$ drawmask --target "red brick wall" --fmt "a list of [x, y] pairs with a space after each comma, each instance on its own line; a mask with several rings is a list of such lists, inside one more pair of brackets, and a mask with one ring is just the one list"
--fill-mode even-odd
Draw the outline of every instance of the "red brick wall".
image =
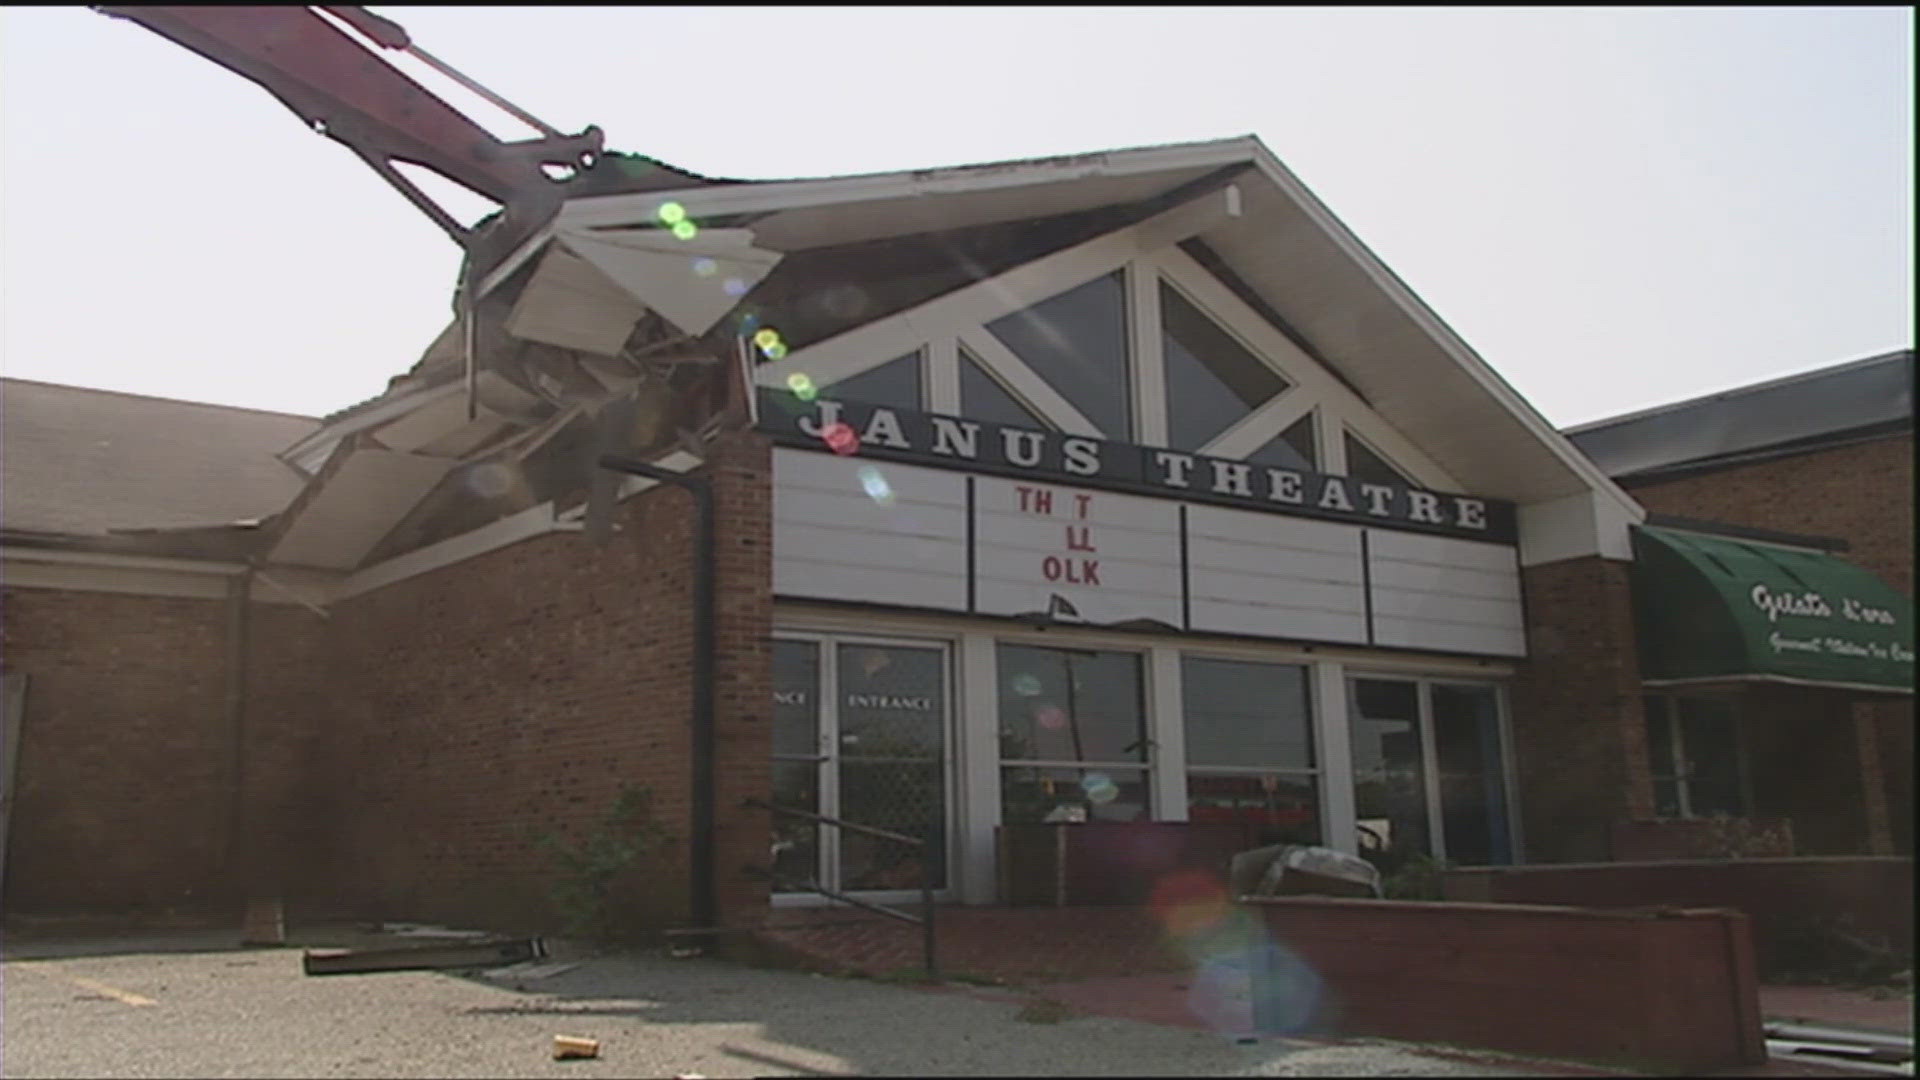
[[1471, 868], [1446, 872], [1441, 881], [1448, 900], [1623, 907], [1662, 905], [1732, 907], [1751, 916], [1761, 972], [1773, 970], [1789, 937], [1818, 919], [1844, 918], [1858, 931], [1883, 938], [1898, 950], [1911, 950], [1913, 937], [1913, 861], [1909, 858], [1867, 857], [1859, 858], [1808, 858], [1618, 863], [1582, 866]]
[[[228, 704], [230, 615], [224, 600], [159, 597], [69, 590], [9, 588], [3, 596], [7, 667], [29, 675], [17, 780], [19, 786], [9, 838], [6, 909], [22, 914], [177, 914], [223, 919], [234, 912], [239, 888], [228, 859], [234, 810], [234, 727]], [[249, 798], [241, 811], [249, 834], [312, 844], [313, 836], [286, 832], [304, 795], [301, 759], [317, 731], [325, 679], [312, 660], [322, 639], [320, 619], [305, 610], [255, 603], [250, 608], [249, 694], [244, 717]], [[250, 835], [240, 852], [257, 850], [261, 843]]]
[[1914, 555], [1913, 438], [1911, 432], [1867, 442], [1729, 468], [1673, 480], [1622, 484], [1648, 511], [1787, 532], [1842, 538], [1851, 546], [1846, 558], [1875, 572], [1908, 596], [1912, 596]]
[[18, 788], [9, 838], [6, 906], [9, 912], [43, 914], [145, 908], [200, 908], [219, 900], [209, 895], [223, 859], [228, 805], [221, 799], [231, 743], [224, 703], [225, 604], [218, 600], [164, 598], [61, 590], [8, 588], [3, 596], [7, 668], [27, 673], [29, 681], [16, 777]]
[[1281, 950], [1254, 949], [1254, 1019], [1267, 1030], [1300, 1008], [1300, 978], [1283, 978], [1289, 952], [1316, 975], [1321, 994], [1315, 1029], [1515, 1052], [1594, 1060], [1659, 1073], [1715, 1070], [1762, 1063], [1765, 1057], [1748, 919], [1735, 911], [1703, 911], [1661, 917], [1572, 908], [1289, 897], [1245, 900], [1242, 908], [1261, 920]]
[[[627, 502], [617, 518], [622, 527], [603, 548], [577, 533], [542, 536], [336, 604], [331, 625], [336, 708], [325, 752], [324, 829], [332, 835], [329, 904], [371, 918], [444, 920], [466, 925], [552, 929], [550, 861], [537, 842], [544, 832], [577, 842], [606, 814], [623, 782], [650, 789], [655, 817], [673, 835], [631, 897], [634, 925], [682, 924], [688, 915], [688, 844], [690, 837], [691, 499], [678, 489], [660, 485]], [[719, 521], [717, 751], [721, 848], [716, 865], [725, 898], [738, 908], [761, 888], [740, 882], [740, 864], [750, 852], [766, 860], [767, 825], [734, 809], [749, 794], [766, 795], [770, 750], [768, 453], [764, 438], [740, 435], [717, 455]]]
[[1512, 683], [1509, 697], [1525, 859], [1533, 863], [1607, 859], [1609, 825], [1620, 818], [1650, 815], [1652, 795], [1645, 751], [1645, 732], [1627, 563], [1588, 557], [1522, 569], [1530, 657]]

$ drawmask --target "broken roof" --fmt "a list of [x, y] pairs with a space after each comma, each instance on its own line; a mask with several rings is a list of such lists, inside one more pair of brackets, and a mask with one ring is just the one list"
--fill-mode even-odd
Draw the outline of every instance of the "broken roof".
[[223, 525], [277, 514], [302, 489], [302, 478], [274, 454], [319, 427], [315, 418], [8, 378], [0, 379], [0, 467], [5, 485], [0, 488], [0, 522], [7, 530], [96, 536], [123, 529], [175, 529]]
[[1716, 393], [1566, 429], [1567, 437], [1612, 477], [1640, 477], [1733, 463], [1778, 453], [1799, 452], [1912, 426], [1914, 367], [1910, 348]]

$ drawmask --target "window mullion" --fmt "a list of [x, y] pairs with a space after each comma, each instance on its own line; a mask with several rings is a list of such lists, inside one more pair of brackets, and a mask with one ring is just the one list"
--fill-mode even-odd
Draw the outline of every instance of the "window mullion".
[[925, 350], [925, 408], [930, 412], [957, 415], [962, 413], [957, 342], [952, 336], [936, 336], [927, 344]]
[[1416, 697], [1419, 724], [1425, 799], [1429, 821], [1429, 852], [1435, 859], [1442, 859], [1446, 857], [1440, 788], [1437, 765], [1437, 748], [1435, 744], [1431, 703], [1432, 683], [1426, 680], [1418, 680]]
[[1169, 422], [1165, 376], [1158, 273], [1150, 262], [1135, 259], [1126, 266], [1127, 300], [1126, 309], [1130, 332], [1135, 442], [1150, 446], [1167, 446]]

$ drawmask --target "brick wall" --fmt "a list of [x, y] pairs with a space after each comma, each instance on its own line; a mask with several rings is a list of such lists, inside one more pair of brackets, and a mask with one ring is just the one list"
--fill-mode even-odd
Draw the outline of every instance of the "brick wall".
[[[1703, 1073], [1766, 1062], [1748, 917], [1738, 912], [1709, 910], [1650, 915], [1580, 908], [1289, 897], [1245, 899], [1239, 907], [1261, 921], [1279, 947], [1250, 949], [1254, 1022], [1263, 1031], [1290, 1033], [1305, 1018], [1311, 1031], [1366, 1035], [1604, 1062], [1642, 1073]], [[1317, 1008], [1306, 1018], [1302, 988], [1318, 985]]]
[[1627, 564], [1591, 556], [1522, 569], [1530, 657], [1510, 686], [1511, 722], [1525, 855], [1530, 863], [1607, 859], [1609, 824], [1623, 817], [1645, 817], [1651, 813], [1652, 793], [1645, 750], [1645, 731]]
[[223, 859], [229, 806], [221, 797], [231, 743], [223, 683], [226, 607], [220, 600], [165, 598], [61, 590], [8, 588], [3, 595], [7, 668], [29, 675], [16, 778], [18, 788], [9, 835], [6, 905], [9, 912], [37, 914], [134, 908], [195, 909], [219, 901], [209, 894]]
[[[1914, 437], [1908, 432], [1866, 442], [1733, 467], [1667, 481], [1623, 484], [1649, 511], [1795, 533], [1843, 538], [1851, 545], [1844, 557], [1872, 571], [1909, 597], [1913, 595], [1914, 543]], [[1866, 797], [1885, 806], [1884, 842], [1894, 851], [1913, 852], [1912, 742], [1913, 704], [1908, 700], [1857, 703], [1861, 750], [1880, 769], [1880, 785]]]
[[[550, 861], [538, 844], [543, 833], [578, 842], [606, 814], [623, 782], [649, 788], [655, 817], [674, 838], [629, 888], [633, 926], [681, 923], [688, 917], [693, 503], [680, 489], [660, 485], [626, 502], [616, 518], [621, 527], [603, 548], [577, 533], [536, 538], [344, 601], [334, 608], [331, 631], [336, 700], [334, 727], [323, 749], [326, 797], [316, 807], [332, 837], [329, 887], [317, 899], [343, 914], [552, 930]], [[750, 851], [765, 859], [767, 826], [733, 809], [748, 794], [765, 796], [770, 754], [768, 453], [764, 438], [741, 434], [716, 453], [718, 574], [717, 762], [720, 853], [716, 863], [724, 899], [736, 909], [764, 893], [740, 879], [739, 866]]]
[[1913, 863], [1911, 858], [1871, 857], [1795, 858], [1614, 863], [1579, 866], [1472, 868], [1446, 871], [1441, 881], [1448, 900], [1526, 904], [1572, 904], [1600, 907], [1678, 906], [1683, 907], [1729, 907], [1746, 913], [1753, 921], [1755, 943], [1762, 975], [1774, 974], [1794, 959], [1795, 939], [1821, 920], [1838, 919], [1900, 951], [1911, 951], [1913, 938]]
[[6, 910], [28, 915], [141, 914], [223, 919], [234, 913], [248, 864], [259, 865], [262, 851], [311, 847], [316, 838], [293, 829], [307, 791], [303, 760], [322, 718], [324, 672], [313, 662], [323, 638], [320, 619], [303, 609], [255, 603], [250, 608], [249, 696], [242, 719], [248, 795], [240, 810], [246, 834], [233, 836], [236, 729], [228, 701], [233, 626], [227, 601], [56, 589], [10, 588], [4, 593], [5, 664], [30, 678], [17, 771], [18, 792], [9, 829]]
[[1651, 512], [1795, 533], [1843, 538], [1851, 545], [1846, 558], [1875, 572], [1905, 594], [1912, 596], [1914, 559], [1913, 438], [1910, 432], [1871, 441], [1651, 483], [1622, 482], [1624, 487]]

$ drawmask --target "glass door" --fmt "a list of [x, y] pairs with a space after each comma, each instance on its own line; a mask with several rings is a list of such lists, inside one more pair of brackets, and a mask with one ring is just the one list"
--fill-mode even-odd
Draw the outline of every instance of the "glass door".
[[[923, 839], [931, 846], [934, 888], [946, 887], [949, 824], [947, 651], [943, 646], [840, 636], [776, 639], [775, 643], [774, 797], [777, 803]], [[837, 891], [868, 893], [919, 890], [925, 876], [926, 852], [886, 840], [776, 817], [774, 845], [775, 874], [792, 887], [815, 883]]]
[[1493, 685], [1390, 678], [1356, 678], [1351, 681], [1350, 724], [1359, 850], [1385, 866], [1395, 866], [1414, 855], [1430, 855], [1458, 865], [1503, 865], [1513, 862], [1513, 826], [1508, 793], [1498, 687]]

